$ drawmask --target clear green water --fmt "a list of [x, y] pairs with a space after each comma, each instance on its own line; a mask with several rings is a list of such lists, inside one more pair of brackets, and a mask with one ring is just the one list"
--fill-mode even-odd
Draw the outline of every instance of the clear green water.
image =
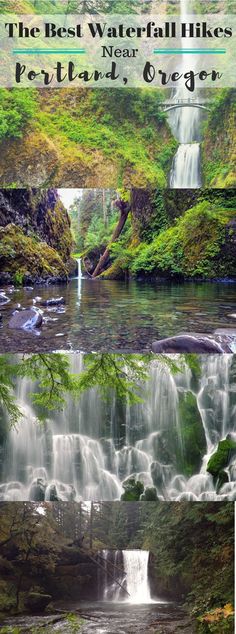
[[[66, 350], [95, 351], [115, 351], [138, 352], [150, 350], [152, 341], [181, 333], [190, 333], [199, 332], [212, 334], [217, 328], [236, 328], [236, 292], [236, 283], [183, 283], [177, 284], [136, 282], [106, 281], [83, 279], [80, 282], [75, 278], [68, 285], [36, 287], [31, 291], [17, 289], [9, 296], [12, 301], [0, 307], [2, 318], [0, 329], [0, 352], [8, 351], [17, 352], [26, 351], [30, 348], [31, 352], [40, 351]], [[44, 299], [63, 296], [65, 300], [65, 306], [44, 309], [44, 322], [40, 330], [29, 333], [9, 329], [8, 323], [13, 311], [19, 303], [22, 307], [32, 306], [32, 300], [38, 296]], [[5, 289], [7, 295], [9, 290]]]

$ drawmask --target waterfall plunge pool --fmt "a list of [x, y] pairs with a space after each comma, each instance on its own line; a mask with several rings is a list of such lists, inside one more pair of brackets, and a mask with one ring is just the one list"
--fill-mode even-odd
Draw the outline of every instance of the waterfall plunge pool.
[[[133, 605], [125, 603], [99, 602], [84, 602], [77, 604], [63, 605], [63, 610], [68, 613], [72, 613], [77, 609], [81, 610], [84, 616], [84, 620], [82, 625], [78, 630], [78, 634], [156, 634], [157, 630], [161, 634], [178, 634], [183, 627], [185, 634], [192, 634], [193, 630], [189, 617], [186, 616], [178, 606], [171, 604]], [[49, 617], [41, 616], [21, 616], [23, 617], [8, 618], [2, 625], [14, 628], [19, 627], [19, 634], [29, 634], [34, 632], [36, 628], [43, 625], [45, 627]], [[69, 630], [69, 623], [66, 618], [58, 623], [50, 625], [50, 633], [53, 634], [59, 633], [64, 634], [68, 634]]]
[[[132, 281], [126, 283], [122, 281], [105, 281], [85, 279], [74, 279], [67, 285], [35, 287], [31, 289], [15, 288], [10, 292], [7, 287], [4, 291], [11, 301], [0, 306], [2, 317], [0, 324], [0, 352], [45, 352], [52, 352], [58, 350], [112, 352], [118, 351], [133, 352], [143, 352], [150, 351], [152, 342], [183, 333], [201, 333], [213, 335], [217, 329], [232, 329], [236, 332], [236, 284], [228, 282], [193, 282], [179, 283]], [[35, 304], [40, 307], [40, 297], [42, 301], [63, 296], [66, 305], [43, 308], [43, 325], [31, 332], [9, 329], [9, 322], [13, 312], [19, 304], [22, 308], [28, 308]]]
[[[54, 606], [59, 612], [59, 620], [53, 623], [54, 615], [42, 616], [23, 616], [6, 620], [4, 624], [12, 628], [19, 627], [19, 634], [36, 631], [34, 628], [44, 627], [50, 622], [50, 633], [60, 632], [67, 634], [71, 632], [70, 623], [67, 616], [60, 618], [60, 612], [67, 614], [81, 615], [83, 621], [78, 630], [81, 634], [145, 634], [154, 634], [158, 631], [162, 634], [173, 634], [183, 627], [186, 634], [191, 634], [191, 625], [189, 617], [183, 613], [180, 607], [176, 604], [157, 599], [151, 596], [149, 577], [149, 551], [140, 549], [134, 550], [102, 550], [97, 554], [99, 562], [101, 556], [104, 566], [102, 572], [100, 566], [97, 570], [98, 574], [97, 583], [98, 601], [84, 601], [77, 603], [56, 602]], [[110, 565], [115, 576], [111, 579], [111, 570]], [[130, 595], [126, 598], [124, 587]], [[73, 633], [77, 631], [73, 624]]]

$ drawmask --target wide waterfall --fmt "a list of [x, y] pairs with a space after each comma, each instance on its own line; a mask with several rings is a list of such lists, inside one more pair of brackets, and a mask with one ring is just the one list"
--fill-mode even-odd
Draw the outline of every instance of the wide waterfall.
[[126, 573], [126, 589], [130, 596], [126, 599], [131, 603], [142, 604], [147, 604], [152, 602], [148, 578], [148, 568], [149, 552], [142, 550], [122, 550], [124, 565], [124, 569]]
[[[227, 481], [219, 488], [207, 470], [207, 464], [210, 457], [217, 449], [219, 441], [236, 432], [236, 355], [199, 356], [200, 375], [196, 374], [186, 365], [174, 375], [167, 365], [154, 358], [149, 367], [149, 378], [140, 388], [142, 401], [131, 405], [118, 399], [115, 394], [109, 392], [109, 400], [104, 400], [95, 388], [87, 390], [77, 402], [68, 397], [63, 411], [50, 413], [45, 422], [38, 422], [37, 407], [32, 404], [30, 393], [39, 388], [26, 378], [17, 380], [16, 395], [23, 417], [16, 427], [9, 430], [6, 440], [0, 449], [0, 499], [5, 500], [105, 500], [110, 501], [119, 499], [124, 491], [122, 484], [131, 476], [143, 483], [144, 488], [155, 487], [160, 500], [182, 500], [235, 499], [236, 487], [236, 464], [232, 458], [226, 469]], [[83, 369], [83, 354], [73, 354], [70, 359], [73, 373], [80, 373]]]
[[[201, 148], [200, 150], [202, 115], [204, 111], [196, 107], [186, 105], [170, 111], [168, 115], [169, 123], [175, 138], [179, 141], [180, 145], [173, 160], [170, 176], [170, 188], [200, 188], [202, 183], [201, 176]], [[173, 89], [171, 97], [173, 104], [189, 99], [189, 90], [184, 86], [177, 89]], [[188, 0], [180, 0], [181, 22], [188, 22], [188, 13], [192, 12], [189, 8], [189, 4]], [[193, 71], [196, 67], [197, 55], [188, 54], [189, 66]], [[181, 56], [181, 63], [180, 74], [184, 72], [186, 55]], [[194, 102], [200, 100], [201, 91], [195, 89], [194, 96]], [[192, 40], [187, 40], [184, 44], [184, 48], [191, 48], [195, 45]]]
[[103, 600], [116, 602], [123, 601], [133, 604], [147, 604], [156, 602], [151, 597], [148, 575], [149, 551], [143, 550], [129, 550], [115, 551], [103, 550], [100, 555], [98, 561], [104, 563], [104, 573], [101, 575], [99, 570], [99, 583]]

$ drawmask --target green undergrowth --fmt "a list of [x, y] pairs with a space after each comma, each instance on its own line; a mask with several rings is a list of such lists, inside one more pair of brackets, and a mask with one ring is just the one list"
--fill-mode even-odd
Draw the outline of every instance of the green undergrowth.
[[[163, 98], [162, 90], [141, 89], [133, 91], [127, 89], [60, 89], [60, 100], [57, 90], [38, 91], [33, 89], [0, 90], [0, 141], [17, 140], [25, 135], [29, 159], [35, 148], [37, 138], [45, 139], [54, 153], [54, 170], [60, 170], [60, 179], [70, 172], [69, 165], [82, 172], [84, 177], [95, 178], [108, 178], [121, 187], [126, 181], [136, 186], [144, 187], [147, 183], [162, 188], [167, 187], [171, 164], [178, 145], [170, 130], [166, 116], [158, 106]], [[3, 170], [8, 170], [9, 157], [3, 158]], [[100, 176], [102, 160], [104, 160], [103, 171], [107, 176]], [[39, 183], [42, 178], [39, 171]]]
[[[108, 92], [99, 90], [91, 91], [76, 101], [76, 107], [69, 104], [68, 110], [64, 101], [60, 107], [53, 98], [49, 109], [43, 102], [43, 109], [37, 113], [37, 121], [40, 129], [46, 129], [49, 136], [59, 145], [61, 150], [70, 151], [70, 158], [81, 156], [89, 165], [94, 161], [92, 150], [102, 152], [105, 158], [114, 160], [119, 164], [121, 176], [127, 166], [134, 170], [138, 175], [142, 183], [146, 180], [153, 185], [158, 183], [160, 187], [165, 187], [167, 183], [168, 172], [177, 144], [166, 126], [165, 117], [158, 109], [159, 96], [156, 92], [151, 94], [145, 90], [136, 91], [133, 95], [129, 90], [123, 91], [116, 89]], [[163, 133], [166, 137], [163, 145]]]
[[112, 247], [113, 261], [111, 269], [107, 271], [107, 275], [115, 269], [129, 272], [132, 276], [162, 274], [170, 276], [182, 276], [192, 278], [196, 277], [205, 278], [212, 278], [236, 275], [236, 267], [234, 255], [230, 245], [231, 235], [230, 222], [235, 218], [235, 210], [226, 208], [207, 201], [202, 201], [184, 213], [182, 217], [177, 219], [174, 225], [162, 231], [149, 243], [142, 242], [137, 244], [135, 240], [125, 244], [124, 237]]
[[0, 89], [0, 141], [7, 138], [21, 138], [23, 134], [26, 125], [36, 115], [37, 107], [37, 92], [34, 90], [22, 89], [20, 90], [16, 89], [10, 90], [4, 89]]
[[202, 170], [204, 177], [204, 183], [205, 187], [231, 188], [236, 186], [236, 172], [235, 168], [236, 156], [236, 104], [235, 95], [236, 93], [234, 89], [223, 89], [217, 91], [211, 95], [212, 105], [211, 111], [203, 130], [203, 135]]

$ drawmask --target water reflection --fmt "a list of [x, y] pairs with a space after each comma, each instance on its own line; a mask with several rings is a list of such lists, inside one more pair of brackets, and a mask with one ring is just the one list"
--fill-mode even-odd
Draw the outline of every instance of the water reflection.
[[[10, 295], [11, 301], [1, 307], [2, 319], [0, 330], [0, 351], [20, 352], [29, 350], [51, 351], [60, 349], [89, 351], [117, 351], [136, 352], [150, 350], [152, 341], [185, 332], [190, 333], [197, 332], [212, 333], [218, 328], [236, 328], [235, 310], [236, 287], [234, 283], [152, 283], [133, 281], [129, 282], [82, 279], [74, 279], [68, 285], [36, 287], [31, 291], [23, 289], [17, 289]], [[18, 331], [9, 329], [8, 324], [13, 311], [19, 303], [23, 307], [29, 307], [38, 295], [44, 300], [51, 298], [63, 296], [65, 300], [65, 306], [44, 308], [44, 322], [39, 336], [21, 331], [20, 336]]]

